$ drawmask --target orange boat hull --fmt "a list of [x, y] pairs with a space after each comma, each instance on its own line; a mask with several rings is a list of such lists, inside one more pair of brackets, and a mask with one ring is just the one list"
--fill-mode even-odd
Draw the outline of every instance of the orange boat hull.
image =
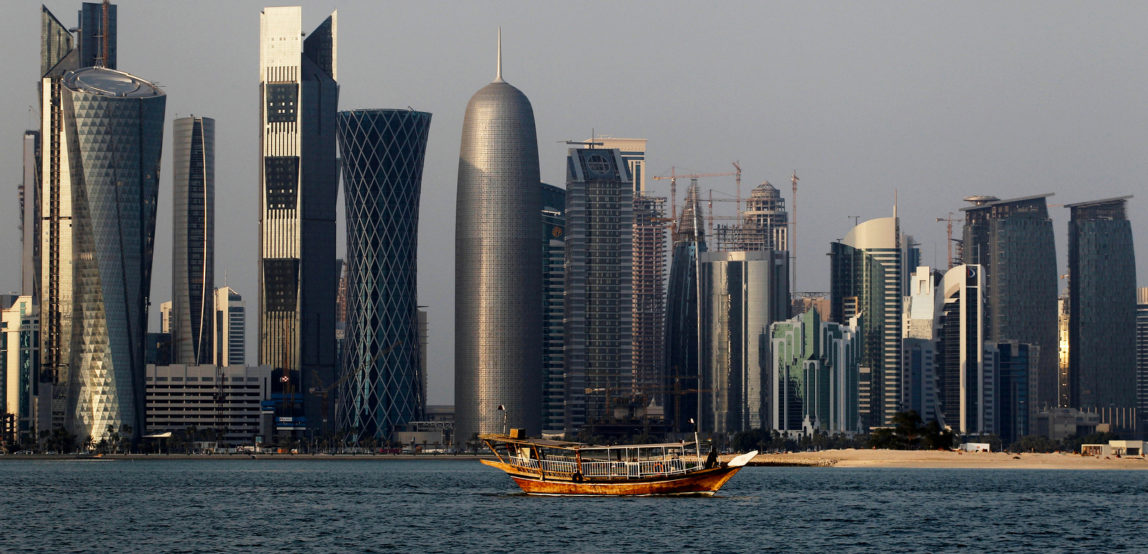
[[510, 475], [526, 494], [543, 495], [602, 496], [700, 495], [709, 496], [716, 492], [742, 468], [739, 467], [719, 467], [681, 475], [642, 479], [592, 480], [575, 481], [567, 479], [547, 477], [543, 478], [536, 473], [525, 473], [507, 464], [489, 460], [481, 460], [484, 464], [500, 469]]

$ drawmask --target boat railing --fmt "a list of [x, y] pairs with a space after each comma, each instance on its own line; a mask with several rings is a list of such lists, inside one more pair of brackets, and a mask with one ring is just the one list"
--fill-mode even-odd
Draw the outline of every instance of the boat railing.
[[582, 474], [587, 477], [623, 477], [636, 478], [661, 475], [672, 475], [686, 473], [689, 468], [684, 460], [678, 459], [668, 459], [664, 460], [646, 460], [629, 462], [621, 461], [582, 461]]

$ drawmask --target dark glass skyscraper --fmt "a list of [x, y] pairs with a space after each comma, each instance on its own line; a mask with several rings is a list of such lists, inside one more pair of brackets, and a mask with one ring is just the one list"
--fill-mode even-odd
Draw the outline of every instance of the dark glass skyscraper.
[[698, 329], [698, 253], [706, 251], [702, 214], [699, 206], [696, 186], [692, 185], [687, 194], [687, 199], [673, 233], [672, 260], [667, 295], [666, 352], [666, 374], [664, 403], [668, 430], [677, 433], [692, 431], [693, 427], [688, 423], [691, 418], [697, 421], [698, 415], [700, 381], [698, 367], [699, 354]]
[[323, 398], [333, 385], [336, 361], [335, 322], [335, 298], [337, 286], [336, 249], [336, 203], [338, 192], [335, 119], [338, 95], [336, 61], [337, 11], [304, 38], [300, 7], [268, 7], [261, 13], [260, 68], [260, 157], [259, 364], [274, 367], [273, 399], [277, 400], [277, 432], [286, 433], [322, 429], [331, 418], [330, 403]]
[[[542, 431], [548, 434], [560, 434], [566, 432], [565, 372], [564, 353], [565, 231], [566, 226], [565, 209], [566, 191], [559, 187], [542, 183], [542, 204], [541, 217], [542, 221], [543, 279], [543, 384]], [[584, 419], [584, 413], [578, 417]]]
[[[79, 22], [78, 42], [79, 66], [84, 67], [94, 66], [112, 68], [117, 68], [117, 45], [115, 40], [117, 25], [117, 6], [109, 4], [106, 14], [101, 3], [97, 2], [84, 2], [78, 14]], [[104, 49], [105, 43], [107, 48], [106, 53]]]
[[[1012, 340], [1037, 346], [1036, 352], [1030, 353], [1029, 412], [1034, 414], [1043, 406], [1055, 407], [1057, 403], [1057, 275], [1054, 236], [1046, 205], [1047, 194], [1007, 200], [986, 196], [966, 198], [975, 205], [961, 209], [966, 215], [962, 247], [964, 262], [968, 264], [980, 264], [984, 270], [985, 294], [986, 340], [992, 344]], [[1033, 354], [1039, 354], [1039, 359], [1033, 364]]]
[[424, 158], [432, 114], [407, 110], [352, 110], [338, 113], [338, 135], [342, 162], [346, 204], [348, 287], [348, 314], [336, 414], [339, 429], [350, 430], [356, 438], [370, 437], [390, 441], [397, 426], [421, 419], [425, 394], [420, 373], [420, 346], [417, 295], [417, 243], [419, 204]]
[[214, 119], [193, 116], [174, 120], [173, 128], [173, 221], [172, 310], [170, 316], [170, 331], [172, 335], [174, 363], [196, 365], [212, 363], [215, 319], [214, 254]]
[[636, 393], [632, 356], [632, 304], [633, 300], [632, 275], [633, 192], [629, 170], [619, 150], [571, 148], [567, 156], [565, 320], [565, 361], [567, 372], [567, 405], [585, 404], [585, 421], [568, 420], [568, 428], [574, 432], [584, 425], [601, 424], [613, 419], [614, 409], [626, 406]]
[[501, 78], [501, 52], [495, 80], [475, 93], [467, 104], [461, 138], [456, 209], [455, 352], [455, 442], [462, 445], [476, 433], [502, 432], [504, 423], [536, 435], [541, 429], [542, 322], [541, 251], [538, 242], [539, 211], [541, 207], [537, 140], [532, 106], [524, 94]]
[[1116, 407], [1121, 408], [1136, 408], [1136, 334], [1136, 291], [1135, 258], [1131, 227], [1125, 213], [1126, 197], [1065, 205], [1072, 212], [1068, 227], [1069, 297], [1070, 306], [1069, 339], [1070, 400], [1073, 407], [1084, 408]]
[[68, 138], [67, 155], [71, 165], [74, 236], [74, 305], [71, 366], [75, 377], [67, 385], [71, 432], [99, 441], [109, 427], [118, 431], [126, 425], [136, 437], [143, 430], [145, 409], [144, 356], [166, 95], [154, 85], [126, 73], [102, 68], [88, 68], [70, 72], [62, 79], [63, 117]]
[[1148, 423], [1148, 287], [1139, 287], [1137, 291], [1136, 320], [1136, 358], [1138, 413], [1142, 425]]

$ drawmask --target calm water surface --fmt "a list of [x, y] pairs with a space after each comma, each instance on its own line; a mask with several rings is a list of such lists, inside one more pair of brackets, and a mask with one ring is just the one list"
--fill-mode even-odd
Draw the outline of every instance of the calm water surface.
[[1148, 550], [1148, 472], [789, 468], [746, 468], [714, 498], [560, 498], [524, 496], [503, 473], [473, 461], [10, 461], [0, 462], [0, 551], [412, 551], [630, 551], [930, 551], [962, 549], [1005, 551]]

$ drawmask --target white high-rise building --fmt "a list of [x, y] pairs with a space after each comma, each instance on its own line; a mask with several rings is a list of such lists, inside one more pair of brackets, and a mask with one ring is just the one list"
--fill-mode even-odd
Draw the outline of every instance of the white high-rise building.
[[[35, 412], [38, 377], [38, 355], [39, 343], [34, 338], [38, 329], [39, 320], [33, 297], [29, 295], [17, 296], [11, 306], [6, 300], [0, 299], [0, 364], [0, 417], [13, 416], [14, 431], [18, 436], [29, 439], [35, 436], [36, 427]], [[4, 431], [4, 421], [0, 419], [0, 432]]]
[[160, 313], [160, 333], [171, 333], [171, 314], [173, 303], [172, 301], [166, 301], [161, 303], [159, 307]]
[[246, 318], [245, 305], [241, 295], [230, 287], [224, 286], [215, 290], [215, 312], [213, 348], [215, 365], [225, 367], [234, 365], [239, 366], [245, 365], [245, 348]]
[[986, 352], [983, 273], [980, 265], [961, 265], [950, 269], [942, 275], [926, 266], [917, 267], [911, 278], [905, 301], [903, 358], [904, 368], [901, 404], [904, 410], [916, 410], [926, 421], [934, 419], [964, 434], [988, 434], [996, 431], [996, 367], [991, 350]]
[[273, 383], [279, 398], [289, 399], [277, 406], [277, 431], [285, 433], [300, 432], [309, 427], [315, 430], [332, 417], [330, 404], [321, 395], [334, 384], [336, 363], [335, 314], [337, 281], [336, 244], [336, 206], [338, 194], [338, 174], [336, 160], [337, 62], [337, 11], [307, 34], [302, 27], [302, 7], [264, 7], [260, 20], [259, 86], [260, 128], [259, 295], [259, 364], [272, 366], [278, 373]]

